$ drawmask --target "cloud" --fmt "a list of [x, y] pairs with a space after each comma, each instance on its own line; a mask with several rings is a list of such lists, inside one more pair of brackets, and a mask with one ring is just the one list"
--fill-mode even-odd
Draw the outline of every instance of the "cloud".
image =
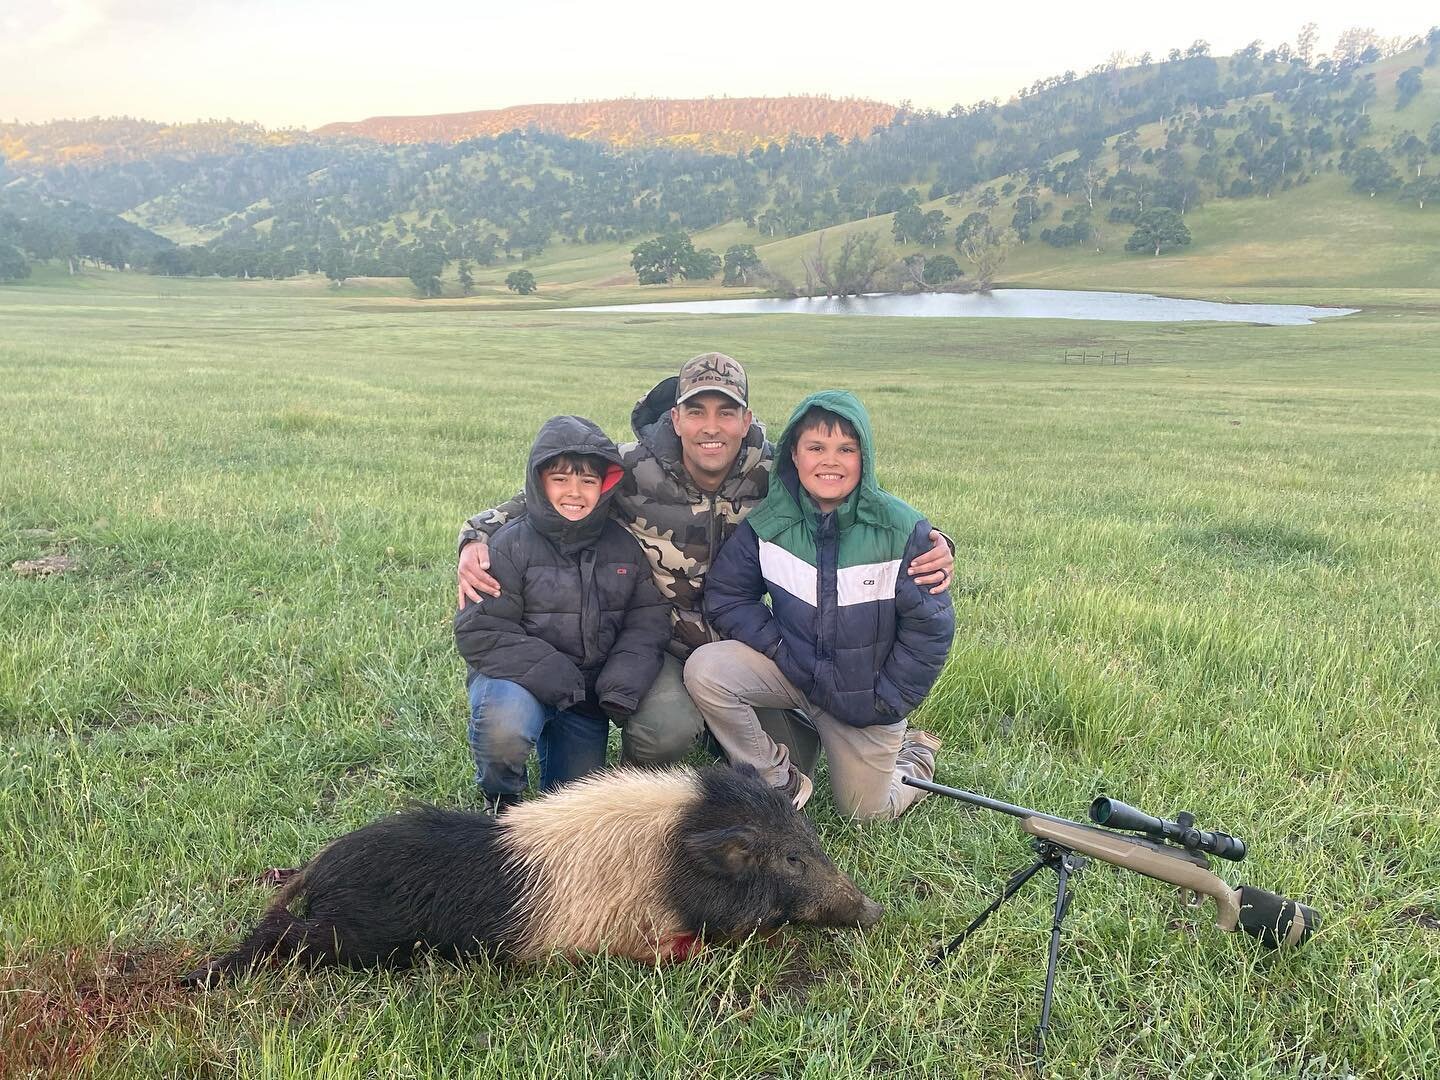
[[0, 38], [4, 43], [0, 48], [9, 53], [24, 53], [41, 52], [73, 45], [104, 25], [111, 16], [111, 0], [42, 0], [32, 5], [16, 9], [0, 19]]
[[141, 31], [152, 31], [158, 26], [175, 27], [189, 21], [201, 5], [181, 0], [34, 0], [0, 15], [0, 54], [34, 60], [40, 54], [69, 50], [105, 43], [105, 39], [123, 39]]

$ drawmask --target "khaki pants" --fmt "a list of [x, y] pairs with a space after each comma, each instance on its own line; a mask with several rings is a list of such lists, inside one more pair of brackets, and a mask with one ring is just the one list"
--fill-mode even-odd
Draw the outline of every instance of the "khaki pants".
[[[678, 763], [691, 752], [704, 728], [704, 721], [686, 689], [682, 676], [683, 662], [667, 652], [657, 678], [634, 715], [621, 726], [621, 764], [654, 767]], [[787, 748], [790, 759], [808, 774], [812, 773], [818, 761], [820, 746], [816, 733], [793, 714], [776, 709], [763, 709], [758, 713], [761, 725], [771, 738]]]
[[901, 782], [903, 774], [930, 780], [932, 772], [913, 760], [896, 760], [906, 731], [905, 721], [856, 728], [813, 706], [768, 658], [739, 642], [727, 641], [703, 645], [690, 656], [684, 671], [685, 686], [709, 729], [734, 764], [749, 763], [773, 786], [782, 786], [788, 777], [790, 753], [767, 734], [757, 718], [755, 706], [803, 710], [818, 734], [828, 761], [834, 803], [841, 814], [853, 818], [897, 818], [929, 793]]

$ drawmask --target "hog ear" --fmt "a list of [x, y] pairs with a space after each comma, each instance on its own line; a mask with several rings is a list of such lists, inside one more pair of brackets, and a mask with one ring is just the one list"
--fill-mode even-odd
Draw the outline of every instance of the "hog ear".
[[756, 830], [742, 826], [730, 826], [692, 834], [684, 838], [683, 846], [688, 856], [711, 873], [722, 877], [746, 877], [752, 875], [759, 867], [760, 838]]

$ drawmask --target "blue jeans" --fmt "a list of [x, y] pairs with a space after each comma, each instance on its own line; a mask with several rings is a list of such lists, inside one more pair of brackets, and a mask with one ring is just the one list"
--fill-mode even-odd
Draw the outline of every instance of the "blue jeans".
[[467, 731], [478, 784], [487, 797], [524, 792], [527, 782], [527, 762], [532, 748], [539, 751], [541, 789], [545, 791], [604, 767], [609, 724], [605, 718], [594, 718], [569, 709], [562, 710], [544, 705], [517, 683], [476, 674], [467, 689], [472, 713]]

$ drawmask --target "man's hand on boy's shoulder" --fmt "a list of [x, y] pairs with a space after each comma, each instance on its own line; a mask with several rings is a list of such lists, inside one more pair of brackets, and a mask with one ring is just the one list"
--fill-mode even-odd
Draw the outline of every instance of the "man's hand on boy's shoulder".
[[482, 594], [497, 597], [501, 595], [500, 583], [489, 573], [490, 562], [488, 545], [484, 540], [476, 539], [466, 544], [460, 551], [458, 569], [457, 610], [464, 607], [466, 599], [476, 602], [482, 601]]
[[930, 550], [912, 560], [907, 572], [919, 586], [929, 586], [930, 594], [940, 594], [948, 589], [953, 571], [954, 554], [950, 544], [942, 532], [932, 528], [929, 537], [933, 545]]

